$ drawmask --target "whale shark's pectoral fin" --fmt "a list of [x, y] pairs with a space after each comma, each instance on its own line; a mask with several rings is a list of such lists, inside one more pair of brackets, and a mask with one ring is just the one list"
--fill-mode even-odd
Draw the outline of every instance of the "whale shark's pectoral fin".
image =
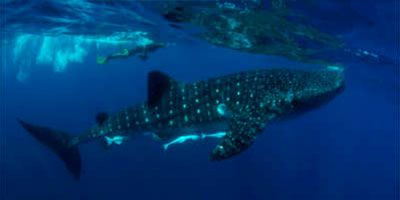
[[266, 124], [262, 118], [258, 117], [251, 117], [248, 116], [244, 117], [236, 117], [232, 118], [229, 127], [229, 129], [226, 134], [223, 138], [221, 142], [215, 147], [211, 154], [210, 159], [213, 160], [221, 160], [229, 158], [238, 154], [247, 149], [254, 141], [257, 136], [262, 133], [263, 129]]

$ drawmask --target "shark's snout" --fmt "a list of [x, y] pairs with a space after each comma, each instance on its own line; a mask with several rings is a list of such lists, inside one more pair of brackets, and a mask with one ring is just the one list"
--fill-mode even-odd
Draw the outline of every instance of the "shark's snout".
[[345, 83], [344, 72], [344, 68], [337, 66], [327, 66], [327, 67], [317, 70], [310, 75], [305, 81], [304, 87], [296, 93], [294, 104], [297, 109], [302, 110], [307, 110], [322, 105], [327, 102], [334, 98], [335, 96], [343, 91]]

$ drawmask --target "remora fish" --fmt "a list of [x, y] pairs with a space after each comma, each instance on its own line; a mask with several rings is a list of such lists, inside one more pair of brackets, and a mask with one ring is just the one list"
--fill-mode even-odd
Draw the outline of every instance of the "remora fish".
[[[250, 146], [268, 123], [276, 119], [281, 119], [319, 106], [336, 96], [344, 87], [343, 68], [332, 66], [321, 69], [307, 71], [288, 69], [270, 69], [254, 71], [249, 71], [192, 83], [181, 83], [161, 72], [157, 71], [150, 72], [148, 78], [148, 100], [142, 104], [129, 107], [111, 116], [100, 114], [97, 118], [98, 123], [82, 134], [77, 136], [72, 136], [61, 131], [35, 125], [19, 120], [21, 124], [31, 135], [58, 155], [64, 162], [67, 168], [76, 178], [80, 178], [81, 166], [81, 160], [78, 146], [83, 143], [107, 138], [110, 144], [110, 138], [148, 132], [153, 132], [160, 138], [165, 140], [175, 138], [184, 134], [190, 134], [189, 130], [196, 132], [226, 131], [226, 134], [212, 152], [210, 156], [210, 160], [221, 160], [229, 158], [242, 152]], [[118, 139], [113, 143], [119, 143], [123, 141]]]

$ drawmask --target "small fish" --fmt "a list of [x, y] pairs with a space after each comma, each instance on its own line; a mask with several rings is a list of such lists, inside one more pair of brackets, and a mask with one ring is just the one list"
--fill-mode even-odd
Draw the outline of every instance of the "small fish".
[[188, 140], [196, 140], [200, 139], [200, 136], [198, 135], [184, 135], [186, 136], [181, 136], [174, 140], [168, 143], [163, 145], [164, 150], [167, 150], [170, 145], [178, 143], [183, 143], [187, 141]]
[[126, 142], [127, 138], [126, 136], [112, 136], [114, 137], [105, 136], [105, 140], [106, 140], [108, 146], [113, 145], [111, 144], [121, 145], [125, 140]]

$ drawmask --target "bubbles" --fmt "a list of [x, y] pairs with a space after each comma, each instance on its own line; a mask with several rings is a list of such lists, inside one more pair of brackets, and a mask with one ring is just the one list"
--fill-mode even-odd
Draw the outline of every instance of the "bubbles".
[[31, 35], [23, 35], [15, 39], [14, 46], [12, 53], [13, 57], [12, 58], [13, 63], [18, 67], [18, 71], [16, 76], [17, 80], [22, 82], [26, 80], [29, 76], [30, 71], [33, 61], [34, 56], [33, 54], [35, 53], [30, 46], [33, 45], [32, 41], [36, 41], [36, 37]]
[[122, 45], [126, 45], [128, 47], [145, 46], [153, 43], [153, 39], [149, 38], [147, 32], [139, 31], [134, 32], [126, 32], [116, 33], [109, 36], [91, 36], [71, 35], [45, 36], [29, 34], [21, 34], [14, 39], [12, 48], [12, 60], [14, 65], [18, 67], [17, 78], [20, 81], [25, 81], [29, 77], [33, 67], [51, 67], [54, 72], [61, 73], [65, 72], [71, 64], [83, 63], [88, 55], [88, 49], [95, 48], [99, 51], [114, 49]]
[[29, 77], [31, 70], [34, 66], [51, 66], [55, 72], [64, 72], [70, 63], [81, 63], [87, 55], [86, 44], [85, 40], [81, 37], [77, 36], [61, 36], [57, 37], [33, 35], [29, 34], [25, 34], [18, 36], [15, 40], [12, 55], [13, 62], [18, 68], [17, 80], [24, 81]]
[[57, 37], [51, 37], [47, 36], [43, 38], [41, 46], [38, 54], [36, 58], [36, 64], [41, 65], [48, 65], [53, 66], [53, 70], [56, 72], [64, 72], [69, 64], [70, 63], [82, 63], [87, 55], [86, 45], [84, 39], [80, 37], [67, 36]]

